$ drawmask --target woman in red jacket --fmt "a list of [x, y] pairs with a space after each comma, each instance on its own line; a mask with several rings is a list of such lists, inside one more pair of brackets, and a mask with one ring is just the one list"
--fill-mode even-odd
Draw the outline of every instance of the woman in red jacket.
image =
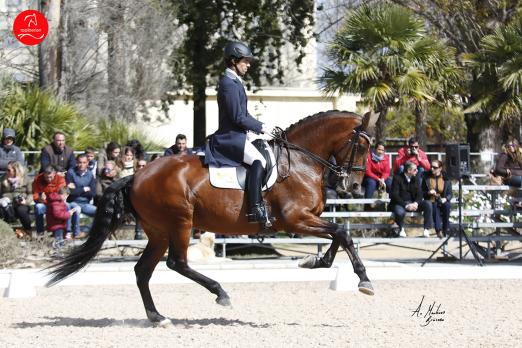
[[363, 183], [365, 190], [365, 198], [372, 198], [376, 189], [386, 190], [389, 194], [391, 186], [392, 180], [390, 176], [390, 161], [385, 152], [385, 148], [383, 142], [377, 142], [373, 150], [368, 153], [368, 160], [367, 158], [365, 177]]
[[66, 203], [65, 203], [68, 196], [67, 188], [63, 187], [57, 192], [50, 193], [47, 199], [46, 217], [47, 225], [47, 230], [53, 233], [55, 240], [57, 246], [63, 241], [64, 234], [67, 228], [67, 222], [71, 217], [73, 213], [80, 211], [80, 207], [76, 206], [68, 210]]

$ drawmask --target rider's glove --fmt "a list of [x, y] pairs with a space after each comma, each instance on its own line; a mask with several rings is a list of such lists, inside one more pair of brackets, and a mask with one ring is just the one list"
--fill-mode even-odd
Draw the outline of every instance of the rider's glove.
[[273, 134], [274, 128], [274, 127], [269, 125], [265, 123], [262, 126], [262, 132], [266, 134]]

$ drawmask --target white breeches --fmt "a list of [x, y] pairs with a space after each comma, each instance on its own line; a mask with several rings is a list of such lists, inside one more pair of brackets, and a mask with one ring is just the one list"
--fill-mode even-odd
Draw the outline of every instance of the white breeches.
[[256, 137], [249, 132], [248, 131], [247, 135], [244, 148], [244, 155], [243, 162], [247, 164], [251, 165], [254, 161], [259, 160], [264, 168], [266, 168], [266, 161], [263, 156], [251, 142], [252, 141], [256, 139]]

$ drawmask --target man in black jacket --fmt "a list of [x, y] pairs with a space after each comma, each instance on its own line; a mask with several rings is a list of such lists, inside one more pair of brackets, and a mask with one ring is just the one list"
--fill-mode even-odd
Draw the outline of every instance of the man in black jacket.
[[429, 230], [433, 228], [432, 208], [430, 203], [423, 200], [423, 196], [420, 187], [417, 176], [417, 167], [414, 162], [407, 161], [404, 166], [404, 172], [394, 176], [392, 184], [390, 208], [394, 215], [394, 219], [399, 227], [398, 233], [400, 237], [407, 237], [403, 227], [404, 219], [406, 212], [423, 212], [424, 220], [424, 231], [423, 236], [429, 237]]

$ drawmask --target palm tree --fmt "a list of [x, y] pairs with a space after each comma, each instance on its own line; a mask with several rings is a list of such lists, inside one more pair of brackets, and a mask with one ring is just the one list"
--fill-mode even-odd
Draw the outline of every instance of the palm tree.
[[320, 80], [323, 90], [327, 93], [361, 93], [362, 101], [380, 115], [377, 124], [376, 138], [382, 140], [387, 112], [390, 108], [403, 104], [410, 105], [415, 111], [417, 122], [417, 134], [420, 138], [421, 145], [425, 144], [426, 112], [426, 105], [448, 95], [447, 87], [457, 81], [458, 72], [452, 55], [454, 51], [432, 38], [427, 37], [423, 21], [415, 17], [411, 11], [402, 7], [385, 3], [381, 3], [371, 7], [363, 5], [349, 14], [344, 26], [331, 43], [329, 54], [334, 64], [332, 68], [324, 68], [324, 73]]
[[478, 76], [477, 83], [472, 86], [478, 97], [477, 101], [464, 111], [469, 112], [483, 112], [489, 116], [488, 121], [496, 123], [513, 135], [518, 136], [520, 132], [522, 109], [522, 16], [519, 16], [506, 26], [497, 28], [493, 34], [485, 36], [481, 41], [479, 53], [465, 56], [467, 62], [474, 68]]

